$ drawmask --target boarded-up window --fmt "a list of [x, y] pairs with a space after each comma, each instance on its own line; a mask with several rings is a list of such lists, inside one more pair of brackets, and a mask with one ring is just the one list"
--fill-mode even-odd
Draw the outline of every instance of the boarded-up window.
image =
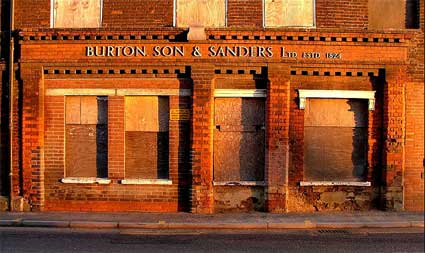
[[169, 169], [169, 101], [168, 97], [149, 96], [130, 96], [125, 98], [125, 178], [131, 178], [154, 179], [167, 179]]
[[52, 27], [59, 28], [97, 28], [101, 26], [101, 10], [102, 0], [53, 0], [53, 22]]
[[301, 27], [309, 27], [314, 26], [314, 0], [265, 0], [264, 5], [264, 15], [265, 27], [282, 27], [286, 26]]
[[368, 0], [368, 20], [370, 29], [400, 29], [405, 28], [405, 20], [406, 6], [405, 4], [406, 0]]
[[263, 98], [216, 98], [215, 103], [214, 157], [214, 181], [263, 181], [264, 177], [265, 145], [264, 147], [265, 135], [264, 125], [265, 119], [265, 102]]
[[226, 19], [226, 0], [177, 0], [176, 13], [176, 22], [178, 27], [200, 26], [207, 27], [224, 27]]
[[66, 168], [65, 177], [107, 177], [107, 97], [85, 96], [66, 96], [66, 154], [65, 154]]
[[307, 181], [364, 181], [367, 165], [367, 147], [368, 135], [367, 131], [368, 121], [368, 104], [367, 100], [355, 99], [307, 99], [305, 110], [304, 123], [304, 179]]

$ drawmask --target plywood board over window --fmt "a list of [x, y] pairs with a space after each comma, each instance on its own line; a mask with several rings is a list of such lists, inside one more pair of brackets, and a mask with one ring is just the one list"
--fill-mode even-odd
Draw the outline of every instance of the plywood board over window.
[[202, 26], [205, 27], [224, 27], [226, 20], [226, 0], [177, 0], [176, 13], [176, 22], [178, 27]]
[[129, 96], [125, 98], [125, 178], [130, 179], [168, 179], [169, 149], [169, 101], [168, 97], [149, 96]]
[[214, 181], [218, 182], [223, 181], [264, 181], [265, 148], [265, 132], [264, 128], [265, 116], [265, 100], [262, 98], [215, 98], [215, 113], [214, 148]]
[[70, 96], [66, 98], [66, 118], [65, 122], [66, 138], [65, 151], [66, 149], [65, 166], [65, 177], [107, 177], [107, 97], [83, 96]]
[[101, 26], [101, 10], [102, 0], [53, 0], [53, 22], [52, 26], [56, 28], [96, 28]]
[[310, 27], [314, 26], [314, 0], [264, 0], [264, 15], [265, 27], [285, 27], [289, 26], [298, 27]]
[[405, 0], [368, 0], [368, 15], [369, 19], [368, 21], [370, 29], [401, 29], [405, 28], [405, 17], [406, 9]]
[[367, 100], [357, 99], [307, 99], [304, 117], [304, 181], [364, 181], [367, 166], [368, 116], [368, 109]]

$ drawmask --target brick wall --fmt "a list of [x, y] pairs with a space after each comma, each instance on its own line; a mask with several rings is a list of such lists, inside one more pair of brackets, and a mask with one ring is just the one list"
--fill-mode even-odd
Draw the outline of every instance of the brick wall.
[[368, 0], [345, 1], [339, 0], [340, 1], [330, 0], [316, 0], [316, 20], [318, 28], [327, 28], [350, 29], [357, 29], [362, 30], [367, 29], [368, 23]]
[[[396, 120], [384, 126], [396, 129], [384, 134], [390, 149], [393, 137], [396, 144], [402, 142], [398, 136], [400, 128], [400, 107], [402, 84], [406, 79], [394, 65], [403, 65], [405, 49], [410, 43], [403, 33], [385, 34], [386, 43], [380, 34], [356, 33], [315, 33], [312, 42], [304, 32], [294, 32], [290, 34], [295, 41], [280, 41], [276, 38], [280, 33], [264, 31], [254, 36], [252, 32], [237, 31], [237, 36], [248, 36], [250, 43], [245, 41], [243, 45], [250, 46], [273, 41], [275, 47], [282, 45], [296, 47], [300, 50], [308, 50], [313, 47], [318, 50], [331, 50], [343, 48], [347, 53], [342, 60], [311, 59], [282, 59], [278, 53], [269, 58], [223, 58], [194, 57], [188, 53], [184, 58], [88, 58], [84, 56], [84, 46], [95, 42], [101, 45], [117, 42], [118, 38], [112, 40], [95, 41], [91, 30], [89, 40], [82, 33], [80, 41], [62, 40], [50, 41], [51, 33], [22, 32], [21, 51], [22, 85], [24, 85], [23, 128], [23, 196], [31, 200], [34, 209], [54, 210], [167, 211], [188, 210], [188, 205], [179, 203], [191, 203], [192, 211], [208, 213], [214, 211], [214, 205], [223, 203], [223, 195], [230, 192], [229, 187], [213, 187], [213, 147], [213, 88], [255, 88], [239, 81], [240, 77], [257, 70], [255, 77], [260, 74], [268, 79], [267, 117], [266, 184], [264, 192], [255, 190], [256, 196], [264, 193], [267, 211], [277, 212], [305, 210], [355, 210], [372, 208], [379, 190], [386, 194], [389, 207], [398, 201], [401, 188], [398, 184], [401, 165], [397, 148], [392, 157], [385, 157], [384, 164], [380, 164], [382, 152], [382, 116]], [[62, 184], [58, 180], [63, 177], [64, 169], [63, 96], [37, 97], [48, 88], [122, 89], [127, 88], [164, 89], [192, 89], [193, 93], [191, 97], [170, 96], [170, 108], [191, 109], [191, 122], [170, 122], [170, 178], [174, 181], [172, 186], [138, 185], [123, 185], [118, 182], [124, 174], [123, 96], [109, 96], [109, 177], [113, 182], [108, 185]], [[378, 90], [376, 110], [369, 113], [369, 169], [368, 180], [373, 182], [373, 187], [299, 187], [298, 183], [303, 180], [303, 111], [298, 109], [297, 92], [298, 88], [321, 89]], [[122, 43], [138, 43], [148, 46], [170, 44], [151, 38], [134, 42], [122, 40]], [[219, 31], [232, 41], [228, 43], [238, 45], [238, 41], [232, 38], [232, 31]], [[395, 173], [385, 174], [381, 171], [383, 165], [394, 168]], [[248, 188], [239, 187], [233, 190], [245, 197]], [[368, 38], [368, 42], [351, 41], [352, 37]], [[39, 103], [46, 105], [41, 111], [31, 107]], [[380, 69], [387, 69], [390, 75], [380, 76]], [[175, 74], [174, 67], [188, 72], [184, 74]], [[387, 184], [390, 188], [379, 189], [380, 184]], [[369, 45], [375, 45], [373, 51], [367, 51]], [[44, 170], [39, 158], [44, 156]], [[204, 51], [209, 43], [205, 43], [201, 47]], [[374, 77], [368, 77], [369, 72], [375, 72]], [[186, 43], [189, 48], [197, 44]], [[227, 82], [215, 82], [221, 78]], [[411, 110], [417, 110], [420, 102]], [[372, 41], [379, 36], [380, 42]], [[106, 32], [97, 32], [104, 37]], [[16, 164], [17, 176], [20, 167]], [[345, 43], [342, 38], [351, 39]], [[326, 41], [318, 41], [321, 36]], [[126, 32], [123, 37], [130, 37]]]
[[50, 2], [52, 1], [46, 0], [36, 0], [32, 1], [22, 0], [16, 0], [14, 8], [15, 16], [15, 29], [34, 28], [50, 28], [50, 13], [51, 9]]
[[173, 0], [136, 0], [132, 1], [124, 0], [104, 0], [103, 11], [103, 18], [102, 27], [107, 28], [117, 28], [121, 29], [124, 28], [133, 29], [151, 27], [173, 27]]
[[424, 145], [424, 106], [424, 25], [424, 0], [421, 0], [419, 4], [420, 8], [420, 18], [419, 29], [411, 30], [414, 31], [409, 52], [409, 81], [406, 85], [405, 95], [406, 97], [406, 105], [405, 110], [406, 115], [405, 158], [404, 181], [404, 208], [407, 210], [424, 210]]
[[[103, 5], [103, 15], [102, 28], [111, 29], [133, 29], [148, 28], [173, 27], [173, 0], [162, 0], [158, 1], [148, 0], [137, 0], [133, 1], [119, 0], [104, 0]], [[361, 30], [367, 29], [368, 23], [368, 7], [367, 0], [348, 1], [316, 0], [316, 28], [354, 29]], [[17, 0], [16, 3], [16, 26], [18, 29], [31, 28], [50, 28], [50, 1], [32, 0]], [[262, 0], [229, 0], [227, 20], [229, 27], [253, 27], [262, 28], [263, 19]]]
[[262, 5], [263, 5], [261, 0], [247, 0], [243, 1], [239, 0], [228, 0], [227, 27], [263, 27], [263, 20], [262, 16], [263, 14]]

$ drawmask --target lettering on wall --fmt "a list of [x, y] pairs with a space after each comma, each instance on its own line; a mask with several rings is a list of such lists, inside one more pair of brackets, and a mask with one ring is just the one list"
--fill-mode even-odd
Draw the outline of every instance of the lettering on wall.
[[295, 59], [330, 59], [335, 60], [342, 59], [342, 53], [338, 52], [299, 51], [287, 49], [285, 46], [276, 47], [268, 46], [233, 46], [211, 45], [207, 47], [195, 46], [188, 47], [184, 46], [156, 45], [148, 47], [146, 46], [136, 46], [132, 45], [124, 46], [110, 46], [86, 46], [85, 51], [86, 51], [85, 55], [88, 57], [169, 57], [194, 57], [219, 58], [223, 57], [230, 58], [234, 57], [243, 58], [270, 58], [275, 57]]

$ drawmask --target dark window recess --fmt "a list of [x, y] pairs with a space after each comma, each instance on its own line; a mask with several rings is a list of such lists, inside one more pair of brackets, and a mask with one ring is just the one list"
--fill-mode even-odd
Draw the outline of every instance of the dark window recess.
[[365, 181], [367, 173], [368, 121], [368, 109], [367, 100], [355, 99], [307, 99], [304, 117], [304, 181]]
[[168, 97], [149, 96], [130, 96], [125, 98], [125, 121], [126, 125], [125, 134], [125, 178], [142, 179], [168, 179], [169, 175], [169, 101]]
[[262, 98], [216, 98], [214, 116], [215, 123], [213, 149], [214, 147], [214, 181], [264, 181], [265, 152], [265, 132], [264, 128], [265, 116], [265, 100]]
[[107, 171], [108, 149], [107, 118], [108, 108], [107, 97], [83, 96], [66, 96], [66, 125], [65, 164], [66, 168], [65, 177], [95, 177], [106, 178], [108, 175]]
[[[420, 5], [419, 0], [407, 0], [406, 3], [406, 28], [411, 29], [415, 29], [419, 28], [419, 21]], [[423, 5], [422, 8], [424, 8]]]

